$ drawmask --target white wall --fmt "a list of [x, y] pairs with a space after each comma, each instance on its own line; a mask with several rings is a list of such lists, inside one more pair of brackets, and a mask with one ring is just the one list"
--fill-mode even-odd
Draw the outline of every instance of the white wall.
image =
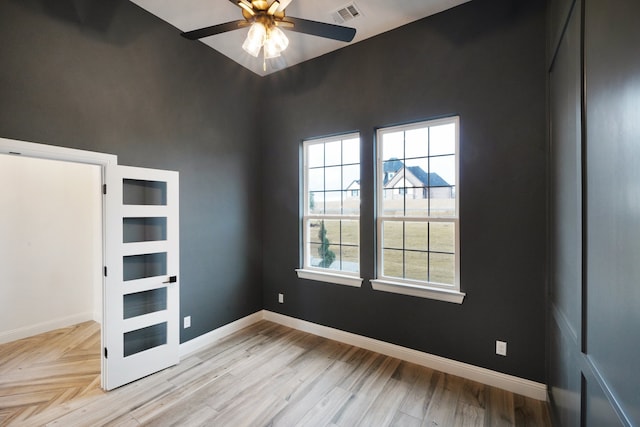
[[46, 331], [92, 319], [101, 321], [102, 263], [102, 225], [101, 168], [97, 166], [0, 154], [0, 343], [10, 341]]

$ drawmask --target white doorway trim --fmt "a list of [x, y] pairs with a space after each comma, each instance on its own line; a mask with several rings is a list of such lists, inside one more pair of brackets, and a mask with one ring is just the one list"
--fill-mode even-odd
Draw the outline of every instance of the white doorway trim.
[[[97, 165], [101, 167], [102, 183], [105, 186], [107, 182], [107, 177], [115, 175], [115, 169], [118, 164], [118, 159], [116, 155], [100, 153], [36, 143], [14, 140], [0, 137], [0, 154], [5, 154], [45, 159]], [[110, 243], [106, 234], [106, 203], [102, 202], [102, 259], [103, 265], [106, 265], [107, 248]], [[102, 316], [104, 322], [104, 274], [102, 278], [103, 283], [102, 287], [103, 291], [101, 296]], [[102, 358], [101, 377], [101, 384], [104, 388], [104, 358]], [[105, 338], [103, 332], [101, 348], [104, 348], [104, 342]]]

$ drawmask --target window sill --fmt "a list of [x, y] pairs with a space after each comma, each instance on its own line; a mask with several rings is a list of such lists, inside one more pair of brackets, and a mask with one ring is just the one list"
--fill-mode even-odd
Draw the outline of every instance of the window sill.
[[347, 275], [304, 269], [295, 269], [299, 278], [331, 283], [355, 287], [360, 287], [362, 283], [363, 279], [359, 277]]
[[458, 291], [451, 291], [443, 289], [425, 286], [421, 286], [384, 280], [370, 280], [371, 283], [374, 290], [389, 292], [406, 295], [419, 297], [460, 304], [462, 303], [466, 294]]

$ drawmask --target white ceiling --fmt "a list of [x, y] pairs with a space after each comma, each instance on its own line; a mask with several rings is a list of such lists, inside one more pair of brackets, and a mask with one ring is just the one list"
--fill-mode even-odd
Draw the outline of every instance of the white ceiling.
[[[266, 72], [263, 68], [262, 54], [256, 59], [240, 48], [247, 34], [247, 28], [237, 30], [204, 38], [201, 41], [241, 65], [259, 75], [263, 76], [341, 48], [464, 3], [471, 0], [293, 0], [287, 7], [286, 12], [289, 16], [335, 24], [331, 14], [349, 4], [354, 3], [362, 15], [341, 25], [356, 28], [357, 32], [353, 41], [349, 43], [342, 42], [289, 31], [285, 33], [291, 42], [280, 58], [266, 60]], [[242, 19], [241, 9], [228, 0], [130, 0], [136, 4], [181, 30], [187, 31], [222, 23]]]

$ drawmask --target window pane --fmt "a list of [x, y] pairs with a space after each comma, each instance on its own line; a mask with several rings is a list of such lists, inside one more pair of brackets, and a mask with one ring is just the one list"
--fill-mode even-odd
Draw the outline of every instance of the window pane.
[[320, 143], [316, 144], [307, 144], [307, 163], [309, 168], [324, 166], [324, 144]]
[[355, 273], [359, 273], [359, 248], [356, 246], [342, 246], [342, 251], [341, 255], [342, 263], [342, 270]]
[[339, 259], [340, 249], [339, 245], [329, 245], [318, 243], [312, 243], [309, 245], [310, 249], [309, 257], [310, 265], [314, 267], [339, 269], [340, 265]]
[[324, 190], [324, 168], [318, 168], [314, 169], [308, 169], [308, 191], [320, 191]]
[[411, 130], [406, 132], [405, 137], [405, 158], [426, 157], [430, 154], [428, 151], [429, 147], [428, 143], [429, 139], [429, 128], [425, 127], [425, 128]]
[[382, 160], [399, 159], [404, 158], [404, 134], [403, 130], [398, 132], [394, 132], [384, 133], [382, 136]]
[[433, 222], [429, 224], [429, 251], [455, 253], [455, 227], [454, 223], [438, 223]]
[[328, 268], [334, 270], [341, 270], [342, 261], [341, 258], [340, 246], [331, 244], [327, 248], [327, 249], [322, 256], [322, 260], [319, 266], [323, 268]]
[[350, 221], [341, 221], [341, 244], [346, 245], [350, 245], [359, 246], [359, 221]]
[[310, 266], [315, 267], [319, 267], [322, 260], [320, 256], [321, 250], [321, 245], [318, 243], [311, 243], [309, 246], [308, 261]]
[[383, 224], [383, 248], [392, 248], [401, 249], [404, 247], [403, 240], [403, 222], [391, 221], [384, 221]]
[[429, 158], [418, 158], [416, 159], [412, 159], [405, 162], [406, 166], [405, 177], [407, 187], [424, 187], [429, 186]]
[[325, 143], [325, 166], [341, 165], [342, 161], [341, 156], [342, 150], [342, 146], [341, 141], [337, 141], [333, 142]]
[[[324, 224], [324, 229], [325, 237], [329, 243], [340, 243], [341, 225], [341, 220], [322, 220], [318, 232], [319, 236], [323, 233], [322, 224]], [[321, 237], [319, 237], [317, 241], [322, 243]]]
[[396, 158], [391, 160], [383, 162], [383, 187], [394, 186], [401, 177], [402, 176], [397, 176], [402, 170], [404, 166], [404, 163]]
[[308, 206], [310, 214], [324, 214], [325, 210], [325, 196], [324, 192], [311, 192], [309, 195], [309, 206]]
[[428, 261], [429, 261], [427, 252], [423, 252], [405, 251], [405, 277], [408, 279], [426, 281], [428, 278]]
[[400, 216], [404, 215], [404, 195], [397, 195], [397, 190], [392, 189], [392, 188], [383, 190], [383, 195], [382, 208], [383, 210], [382, 215], [387, 216]]
[[445, 254], [429, 253], [430, 271], [430, 276], [429, 280], [432, 282], [453, 285], [454, 283], [455, 259], [455, 255], [451, 254]]
[[352, 165], [348, 166], [342, 166], [342, 185], [341, 189], [347, 189], [356, 185], [359, 189], [360, 171], [360, 165]]
[[343, 154], [342, 163], [347, 164], [360, 163], [360, 142], [359, 138], [353, 138], [355, 139], [344, 140], [342, 148], [343, 150]]
[[343, 208], [342, 213], [346, 215], [355, 215], [359, 214], [360, 210], [360, 204], [359, 191], [354, 195], [354, 191], [344, 191], [343, 194]]
[[310, 219], [312, 220], [308, 220], [307, 238], [309, 242], [314, 243], [320, 243], [319, 235], [319, 231], [321, 227], [322, 220], [314, 219]]
[[430, 158], [430, 175], [429, 186], [434, 187], [447, 186], [456, 185], [455, 178], [455, 156], [444, 156], [440, 157]]
[[430, 200], [430, 216], [455, 216], [456, 214], [455, 198], [447, 197], [447, 195], [451, 195], [452, 191], [451, 187], [444, 187], [440, 188], [431, 188], [430, 190], [433, 196]]
[[403, 251], [399, 250], [387, 249], [383, 249], [383, 275], [391, 277], [403, 278]]
[[451, 123], [444, 125], [434, 126], [430, 128], [430, 155], [433, 156], [445, 154], [455, 154], [455, 124]]
[[[424, 194], [425, 189], [411, 189], [407, 195], [406, 202], [406, 215], [411, 216], [424, 217], [428, 216], [428, 212], [429, 200], [421, 196]], [[414, 198], [413, 191], [415, 190], [418, 195]]]
[[421, 250], [426, 251], [428, 250], [429, 224], [425, 222], [405, 222], [405, 249], [412, 250]]
[[333, 215], [337, 215], [341, 214], [342, 210], [342, 197], [343, 191], [331, 191], [325, 193], [325, 214]]
[[325, 190], [338, 190], [342, 189], [342, 181], [341, 177], [342, 173], [342, 168], [339, 166], [330, 167], [324, 168], [325, 176]]

